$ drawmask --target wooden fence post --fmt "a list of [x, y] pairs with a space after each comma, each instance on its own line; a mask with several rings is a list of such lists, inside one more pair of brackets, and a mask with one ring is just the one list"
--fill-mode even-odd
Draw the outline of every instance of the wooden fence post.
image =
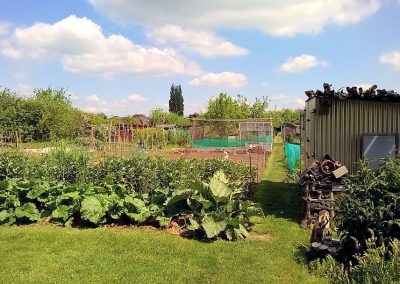
[[16, 145], [16, 149], [19, 149], [19, 142], [18, 131], [15, 131], [15, 137]]

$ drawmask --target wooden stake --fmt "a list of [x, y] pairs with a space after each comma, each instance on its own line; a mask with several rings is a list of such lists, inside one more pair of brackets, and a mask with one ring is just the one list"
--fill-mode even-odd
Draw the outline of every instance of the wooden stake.
[[16, 148], [19, 149], [19, 142], [18, 135], [18, 131], [15, 131], [16, 143]]

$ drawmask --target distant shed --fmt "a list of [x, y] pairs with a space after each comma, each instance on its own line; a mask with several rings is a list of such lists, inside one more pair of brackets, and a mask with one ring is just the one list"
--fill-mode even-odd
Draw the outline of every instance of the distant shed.
[[400, 124], [400, 103], [382, 102], [362, 100], [351, 100], [329, 99], [318, 97], [314, 97], [306, 101], [306, 107], [302, 117], [301, 125], [302, 133], [301, 144], [306, 166], [310, 166], [315, 159], [320, 159], [327, 153], [331, 155], [334, 159], [340, 161], [347, 166], [351, 173], [357, 169], [356, 163], [363, 157], [381, 158], [387, 156], [395, 156], [399, 148]]
[[288, 136], [296, 136], [301, 134], [300, 125], [292, 123], [284, 123], [282, 127], [283, 138], [285, 142]]

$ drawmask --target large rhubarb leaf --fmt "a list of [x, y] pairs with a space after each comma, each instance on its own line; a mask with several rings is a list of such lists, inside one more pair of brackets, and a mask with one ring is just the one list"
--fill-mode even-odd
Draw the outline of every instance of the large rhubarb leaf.
[[66, 221], [69, 219], [72, 214], [70, 211], [70, 207], [69, 207], [65, 205], [60, 205], [57, 209], [52, 212], [51, 216], [52, 220], [53, 218], [56, 219]]
[[47, 191], [49, 185], [46, 183], [41, 184], [39, 183], [40, 184], [35, 184], [27, 194], [26, 197], [33, 200], [36, 199], [40, 196]]
[[135, 221], [139, 222], [143, 222], [147, 220], [151, 215], [151, 214], [144, 201], [140, 199], [132, 197], [133, 196], [129, 196], [125, 197], [125, 214], [130, 218]]
[[191, 196], [193, 191], [191, 189], [187, 189], [185, 190], [179, 190], [174, 192], [171, 197], [167, 198], [167, 199], [164, 204], [165, 205], [171, 205], [180, 201], [185, 200], [189, 197]]
[[84, 199], [81, 204], [81, 208], [80, 210], [82, 219], [85, 220], [89, 221], [95, 224], [98, 224], [102, 222], [106, 212], [105, 211], [100, 201], [94, 196], [89, 196]]
[[39, 212], [34, 203], [26, 203], [20, 207], [17, 207], [15, 210], [15, 215], [18, 219], [22, 219], [26, 218], [30, 220], [31, 221], [38, 221], [40, 218]]
[[229, 198], [230, 194], [231, 196], [232, 191], [224, 182], [214, 177], [210, 179], [210, 183], [209, 185], [212, 195], [216, 202], [226, 202]]
[[2, 222], [6, 220], [8, 218], [9, 214], [6, 210], [2, 210], [1, 212], [0, 210], [0, 222]]
[[202, 220], [201, 225], [206, 233], [207, 237], [209, 238], [213, 238], [217, 236], [223, 231], [224, 231], [227, 225], [227, 224], [224, 220], [218, 221], [212, 216], [210, 215], [206, 215]]
[[5, 210], [1, 210], [3, 211], [0, 211], [0, 225], [12, 225], [16, 220], [13, 212], [9, 212]]
[[212, 177], [216, 179], [217, 179], [226, 184], [228, 184], [229, 181], [223, 171], [220, 170], [220, 171], [215, 172], [214, 176]]

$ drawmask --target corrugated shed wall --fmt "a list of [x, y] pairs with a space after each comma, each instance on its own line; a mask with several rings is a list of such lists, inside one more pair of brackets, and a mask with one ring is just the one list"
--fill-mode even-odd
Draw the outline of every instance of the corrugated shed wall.
[[400, 133], [400, 104], [357, 100], [331, 100], [331, 105], [328, 114], [318, 114], [319, 98], [314, 98], [306, 102], [305, 119], [305, 128], [302, 143], [307, 165], [310, 165], [314, 159], [321, 159], [325, 153], [330, 154], [333, 158], [342, 162], [353, 172], [356, 168], [356, 162], [360, 160], [362, 149], [362, 135], [367, 134]]

